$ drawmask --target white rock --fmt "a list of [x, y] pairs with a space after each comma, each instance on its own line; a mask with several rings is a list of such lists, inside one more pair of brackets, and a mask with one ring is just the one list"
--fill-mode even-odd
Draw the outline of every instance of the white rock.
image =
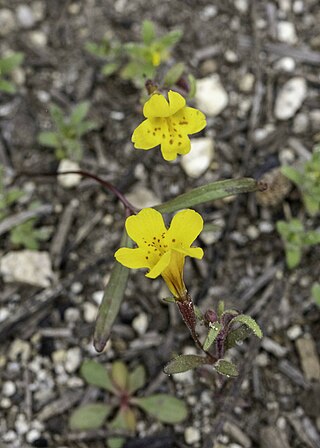
[[296, 0], [293, 4], [293, 12], [296, 14], [301, 14], [303, 13], [305, 8], [304, 6], [304, 2], [301, 0]]
[[17, 19], [20, 25], [24, 28], [32, 28], [35, 22], [35, 21], [32, 9], [27, 5], [23, 4], [17, 7], [16, 13]]
[[15, 20], [14, 15], [11, 10], [7, 9], [1, 9], [0, 12], [0, 36], [3, 36], [8, 34], [15, 29]]
[[190, 370], [185, 372], [174, 374], [173, 377], [174, 381], [178, 382], [176, 383], [189, 384], [194, 384], [193, 373], [193, 372], [194, 371]]
[[29, 37], [32, 44], [39, 47], [45, 47], [47, 44], [47, 37], [45, 33], [41, 31], [38, 30], [30, 32]]
[[221, 83], [218, 74], [212, 74], [214, 75], [198, 80], [197, 81], [197, 89], [196, 93], [195, 98], [197, 104], [197, 108], [207, 115], [213, 117], [217, 116], [224, 110], [228, 103], [228, 97], [227, 93]]
[[66, 321], [72, 323], [76, 322], [80, 320], [80, 311], [78, 308], [74, 307], [70, 307], [65, 310], [64, 317]]
[[248, 10], [249, 5], [248, 4], [248, 0], [234, 0], [234, 5], [238, 11], [242, 13], [246, 13]]
[[295, 114], [301, 106], [307, 95], [307, 85], [305, 79], [301, 77], [295, 77], [287, 81], [278, 93], [275, 104], [275, 115], [277, 119], [282, 120], [286, 120], [294, 116]]
[[25, 434], [30, 429], [29, 426], [29, 425], [24, 414], [18, 414], [15, 421], [15, 428], [18, 434]]
[[6, 308], [0, 308], [0, 323], [7, 319], [7, 317], [8, 317], [10, 313], [8, 309]]
[[157, 204], [159, 204], [160, 200], [159, 199], [153, 192], [142, 185], [140, 184], [136, 184], [132, 189], [130, 193], [126, 195], [127, 199], [135, 206], [142, 209], [143, 208], [151, 207]]
[[294, 71], [296, 66], [295, 61], [293, 58], [289, 57], [284, 57], [280, 59], [275, 63], [275, 68], [280, 71], [287, 72], [292, 72]]
[[290, 340], [295, 340], [302, 335], [303, 332], [301, 326], [297, 325], [294, 325], [287, 330], [287, 334]]
[[140, 312], [132, 321], [132, 326], [135, 331], [140, 335], [146, 334], [145, 333], [148, 327], [148, 317], [146, 313]]
[[10, 252], [3, 256], [0, 262], [0, 274], [2, 275], [5, 282], [13, 282], [24, 283], [40, 287], [49, 287], [53, 278], [53, 274], [50, 257], [48, 252], [42, 252], [27, 250]]
[[255, 81], [255, 77], [252, 73], [248, 72], [240, 79], [239, 83], [239, 87], [242, 92], [247, 93], [251, 92], [254, 86]]
[[14, 430], [9, 430], [9, 431], [3, 434], [3, 442], [7, 443], [10, 442], [14, 442], [12, 441], [17, 440], [17, 435]]
[[99, 291], [95, 291], [92, 295], [92, 299], [96, 302], [97, 305], [100, 305], [102, 301], [104, 295], [104, 291], [100, 290]]
[[309, 120], [308, 116], [304, 113], [298, 113], [294, 118], [293, 125], [293, 129], [294, 133], [299, 134], [301, 134], [307, 131], [308, 129], [309, 124]]
[[83, 305], [83, 309], [84, 319], [86, 322], [90, 323], [94, 322], [97, 316], [98, 308], [93, 304], [89, 302], [85, 302]]
[[26, 435], [26, 439], [28, 443], [32, 444], [35, 440], [39, 439], [41, 434], [40, 433], [37, 429], [31, 429]]
[[187, 175], [193, 178], [199, 178], [209, 167], [213, 159], [214, 153], [214, 141], [208, 137], [203, 137], [205, 138], [191, 139], [191, 151], [180, 159], [180, 163]]
[[1, 398], [0, 403], [0, 407], [3, 409], [9, 409], [12, 405], [12, 403], [10, 399], [6, 397], [2, 397], [4, 398]]
[[16, 386], [14, 382], [10, 381], [7, 381], [3, 383], [2, 392], [3, 395], [7, 397], [10, 397], [15, 394], [16, 390]]
[[9, 353], [9, 359], [12, 361], [16, 361], [19, 357], [24, 362], [28, 360], [30, 356], [31, 350], [30, 344], [26, 341], [24, 341], [20, 339], [15, 339], [10, 346]]
[[280, 21], [277, 25], [277, 33], [278, 39], [279, 41], [291, 44], [295, 44], [298, 40], [295, 28], [293, 23], [286, 21]]
[[77, 347], [73, 347], [67, 351], [65, 365], [65, 369], [68, 373], [72, 373], [76, 371], [80, 365], [82, 360], [81, 348]]
[[187, 427], [185, 430], [184, 434], [184, 438], [186, 442], [188, 445], [192, 445], [195, 443], [199, 442], [201, 438], [201, 435], [199, 429], [194, 427]]
[[[62, 175], [58, 176], [58, 182], [62, 187], [67, 188], [71, 188], [75, 187], [80, 184], [81, 179], [81, 175], [75, 174], [70, 174], [66, 175]], [[72, 161], [68, 159], [64, 159], [59, 162], [58, 172], [75, 171], [79, 171], [80, 169], [79, 164], [76, 162]]]

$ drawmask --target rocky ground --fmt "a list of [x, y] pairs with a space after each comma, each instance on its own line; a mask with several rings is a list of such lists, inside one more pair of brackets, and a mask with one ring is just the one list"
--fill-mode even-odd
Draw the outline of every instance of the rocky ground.
[[[222, 380], [211, 372], [192, 372], [180, 376], [166, 377], [161, 369], [174, 353], [193, 353], [195, 349], [175, 309], [159, 300], [167, 294], [160, 281], [150, 281], [139, 271], [130, 276], [127, 293], [107, 348], [99, 357], [91, 344], [97, 310], [113, 263], [113, 254], [118, 247], [124, 220], [122, 206], [92, 180], [76, 178], [65, 182], [54, 177], [13, 177], [20, 172], [55, 172], [59, 164], [52, 151], [37, 144], [37, 133], [50, 129], [49, 104], [55, 103], [67, 111], [82, 99], [91, 101], [90, 116], [99, 126], [84, 138], [85, 154], [80, 166], [116, 184], [138, 208], [163, 201], [194, 187], [219, 179], [247, 176], [257, 178], [276, 166], [305, 159], [319, 138], [320, 122], [320, 8], [318, 0], [286, 0], [257, 2], [246, 0], [224, 1], [161, 1], [126, 0], [38, 1], [0, 0], [0, 54], [20, 50], [26, 55], [23, 65], [12, 74], [19, 91], [14, 95], [0, 94], [0, 162], [6, 168], [8, 187], [20, 187], [26, 194], [10, 210], [10, 220], [0, 223], [0, 340], [0, 447], [104, 447], [107, 429], [93, 434], [69, 432], [68, 415], [78, 405], [101, 397], [100, 391], [88, 387], [79, 376], [79, 367], [84, 359], [93, 358], [107, 366], [115, 359], [123, 359], [130, 365], [143, 363], [148, 373], [147, 391], [171, 393], [185, 400], [189, 407], [189, 420], [174, 427], [160, 424], [140, 414], [137, 435], [127, 440], [125, 447], [212, 447], [315, 448], [320, 446], [319, 387], [320, 382], [319, 345], [319, 311], [310, 294], [311, 283], [319, 279], [319, 246], [304, 254], [300, 267], [290, 272], [286, 267], [282, 242], [274, 227], [277, 220], [289, 215], [301, 216], [305, 213], [298, 192], [294, 189], [275, 206], [259, 203], [254, 195], [247, 195], [198, 207], [206, 223], [215, 224], [215, 231], [206, 231], [198, 242], [205, 250], [204, 263], [187, 263], [186, 282], [198, 306], [204, 309], [216, 305], [219, 298], [257, 319], [265, 334], [262, 342], [252, 338], [231, 353], [241, 372], [237, 380]], [[160, 33], [180, 26], [184, 33], [172, 56], [178, 61], [184, 61], [199, 82], [195, 104], [208, 115], [207, 127], [195, 140], [192, 155], [168, 165], [157, 150], [145, 152], [133, 149], [129, 136], [140, 121], [139, 92], [130, 84], [114, 76], [107, 80], [99, 73], [99, 62], [84, 50], [85, 42], [100, 39], [105, 33], [124, 42], [138, 39], [141, 20], [147, 18], [154, 20]], [[38, 218], [37, 226], [46, 229], [49, 236], [36, 252], [26, 252], [10, 243], [9, 230], [26, 219], [24, 214], [33, 200], [38, 202], [31, 215]], [[313, 227], [319, 226], [319, 218], [312, 219]]]

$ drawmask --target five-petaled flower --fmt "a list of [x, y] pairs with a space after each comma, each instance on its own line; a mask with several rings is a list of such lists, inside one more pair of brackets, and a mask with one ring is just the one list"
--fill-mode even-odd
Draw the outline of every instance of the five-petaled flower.
[[187, 297], [187, 291], [183, 279], [183, 268], [186, 255], [192, 257], [199, 259], [203, 258], [203, 250], [198, 247], [191, 247], [191, 245], [203, 229], [203, 220], [200, 214], [190, 209], [188, 209], [178, 212], [173, 218], [170, 226], [168, 230], [164, 223], [161, 213], [151, 208], [147, 208], [141, 210], [138, 214], [128, 217], [125, 224], [127, 232], [131, 239], [137, 243], [138, 247], [133, 249], [127, 248], [120, 248], [115, 254], [116, 260], [126, 267], [133, 268], [148, 268], [149, 272], [145, 275], [150, 278], [155, 278], [161, 275], [165, 281], [170, 291], [177, 300], [184, 301]]
[[175, 159], [178, 154], [184, 155], [190, 152], [191, 144], [188, 135], [196, 133], [202, 130], [206, 125], [206, 119], [204, 114], [195, 108], [186, 107], [186, 100], [178, 93], [170, 90], [168, 93], [168, 100], [161, 94], [155, 91], [143, 107], [143, 113], [146, 118], [133, 132], [132, 139], [135, 148], [147, 150], [161, 144], [161, 151], [164, 159], [168, 161]]

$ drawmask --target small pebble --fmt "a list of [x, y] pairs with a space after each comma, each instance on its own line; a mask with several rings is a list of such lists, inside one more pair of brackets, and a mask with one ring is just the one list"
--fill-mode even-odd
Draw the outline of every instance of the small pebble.
[[289, 57], [284, 57], [280, 59], [275, 63], [275, 69], [285, 72], [292, 72], [294, 71], [296, 66], [295, 61], [293, 58]]
[[140, 312], [132, 321], [132, 326], [135, 331], [140, 335], [146, 334], [145, 333], [148, 327], [148, 317], [146, 313]]
[[27, 28], [32, 28], [35, 22], [35, 21], [32, 9], [27, 5], [25, 4], [21, 4], [23, 5], [18, 5], [16, 12], [17, 19], [20, 25], [24, 28], [29, 29]]
[[83, 284], [79, 282], [74, 282], [71, 286], [71, 291], [72, 293], [77, 295], [81, 293], [83, 290]]
[[93, 304], [89, 302], [85, 302], [83, 305], [83, 309], [84, 319], [86, 322], [91, 323], [95, 321], [96, 319], [98, 310], [96, 306]]
[[31, 429], [26, 435], [26, 439], [28, 443], [32, 444], [35, 440], [39, 439], [40, 435], [41, 435], [39, 431], [36, 429]]
[[15, 431], [11, 430], [9, 430], [9, 431], [2, 435], [3, 439], [3, 440], [5, 443], [12, 442], [16, 440], [17, 440], [17, 435]]
[[216, 73], [210, 76], [199, 80], [197, 80], [197, 88], [195, 98], [196, 103], [199, 110], [210, 117], [214, 117], [219, 115], [226, 107], [228, 104], [228, 95], [223, 86], [220, 80], [220, 78]]
[[0, 308], [0, 323], [7, 319], [7, 317], [8, 317], [10, 313], [8, 309], [6, 308]]
[[29, 33], [29, 36], [31, 43], [38, 47], [45, 47], [47, 44], [47, 37], [45, 33], [41, 31], [33, 31]]
[[15, 29], [16, 23], [15, 25], [15, 20], [14, 15], [11, 10], [7, 9], [1, 9], [0, 12], [0, 36], [4, 36], [8, 34]]
[[[63, 187], [67, 189], [77, 187], [81, 181], [81, 175], [75, 174], [68, 174], [66, 175], [62, 175], [58, 176], [58, 183]], [[68, 159], [64, 159], [59, 162], [58, 172], [75, 171], [79, 171], [80, 167], [78, 163], [70, 160]]]
[[307, 87], [306, 80], [301, 77], [293, 77], [283, 85], [278, 94], [276, 98], [275, 105], [274, 113], [276, 118], [280, 120], [286, 120], [294, 116], [303, 103], [307, 95]]
[[9, 397], [10, 397], [15, 394], [16, 390], [16, 386], [14, 382], [10, 381], [7, 381], [3, 383], [2, 392], [4, 396]]
[[29, 424], [26, 419], [26, 416], [23, 414], [18, 414], [16, 418], [15, 424], [15, 428], [17, 432], [17, 433], [22, 435], [28, 432], [29, 428], [30, 430]]
[[3, 397], [0, 402], [0, 407], [3, 409], [9, 409], [12, 405], [12, 404], [11, 400], [7, 397]]
[[249, 72], [242, 76], [239, 82], [239, 88], [242, 92], [247, 93], [251, 92], [253, 89], [255, 81], [255, 76], [251, 73]]
[[151, 207], [155, 205], [160, 203], [160, 200], [153, 191], [140, 184], [136, 184], [132, 189], [126, 196], [129, 201], [130, 202], [135, 206], [141, 209], [144, 208]]
[[72, 373], [76, 371], [80, 365], [82, 360], [82, 356], [81, 349], [78, 347], [73, 347], [67, 351], [67, 354], [65, 364], [65, 369], [68, 373]]
[[104, 295], [104, 291], [95, 291], [92, 295], [92, 299], [98, 304], [96, 305], [100, 305], [102, 301]]
[[249, 3], [248, 0], [234, 0], [234, 5], [236, 8], [240, 13], [245, 13], [247, 12], [249, 7]]
[[269, 337], [264, 337], [262, 340], [261, 345], [263, 349], [272, 354], [278, 358], [282, 358], [283, 357], [287, 354], [288, 350], [287, 348], [282, 346], [272, 339], [268, 338]]
[[277, 26], [277, 32], [278, 40], [289, 44], [295, 44], [298, 40], [295, 28], [293, 23], [286, 21], [280, 21]]
[[185, 430], [184, 434], [184, 438], [187, 444], [190, 445], [191, 445], [200, 441], [201, 437], [200, 430], [194, 427], [187, 427]]
[[180, 163], [187, 175], [193, 178], [198, 178], [202, 176], [206, 171], [209, 167], [213, 159], [214, 155], [214, 140], [208, 137], [204, 137], [202, 138], [197, 138], [191, 139], [191, 151], [180, 159]]
[[64, 317], [67, 322], [71, 322], [72, 323], [76, 322], [80, 320], [81, 316], [80, 310], [78, 308], [70, 307], [66, 309], [64, 313]]
[[295, 340], [302, 335], [303, 332], [301, 326], [297, 325], [294, 325], [287, 330], [287, 334], [290, 340]]
[[21, 361], [25, 362], [29, 359], [31, 352], [31, 347], [29, 343], [20, 339], [15, 339], [11, 344], [9, 350], [9, 355], [8, 353], [9, 358], [11, 361], [15, 361], [21, 359]]

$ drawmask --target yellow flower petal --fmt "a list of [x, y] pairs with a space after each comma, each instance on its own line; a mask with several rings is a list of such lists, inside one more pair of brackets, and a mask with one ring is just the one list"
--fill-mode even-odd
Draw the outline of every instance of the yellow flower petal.
[[187, 209], [179, 212], [173, 217], [170, 227], [168, 231], [168, 240], [173, 242], [172, 248], [189, 248], [194, 241], [203, 229], [203, 220], [200, 214], [191, 209]]
[[155, 278], [162, 274], [163, 271], [169, 266], [172, 254], [170, 250], [168, 252], [164, 253], [164, 254], [160, 259], [158, 263], [146, 274], [146, 277], [151, 278]]
[[190, 257], [198, 259], [202, 259], [204, 254], [203, 249], [198, 247], [192, 247], [190, 248], [173, 248], [173, 250], [186, 256], [190, 256]]
[[168, 161], [173, 160], [177, 157], [178, 154], [186, 154], [190, 151], [191, 147], [190, 140], [186, 134], [179, 134], [174, 132], [173, 129], [173, 134], [163, 133], [164, 138], [161, 143], [161, 151], [164, 159]]
[[171, 113], [168, 101], [166, 99], [163, 95], [158, 93], [154, 93], [145, 104], [143, 109], [143, 113], [146, 118], [161, 117], [167, 117], [171, 115]]
[[172, 254], [170, 264], [161, 274], [167, 285], [172, 294], [177, 298], [183, 298], [186, 292], [186, 288], [183, 279], [183, 272], [185, 257], [183, 254], [173, 251], [172, 250]]
[[115, 257], [118, 262], [127, 267], [132, 269], [145, 268], [150, 268], [151, 265], [149, 260], [146, 259], [146, 254], [144, 250], [139, 248], [133, 248], [135, 249], [127, 248], [119, 248], [115, 254]]
[[136, 242], [139, 246], [148, 247], [148, 244], [152, 242], [154, 238], [159, 239], [167, 230], [164, 223], [161, 213], [151, 208], [145, 208], [140, 211], [137, 215], [131, 216], [127, 218], [125, 225], [127, 232], [131, 239]]
[[174, 115], [174, 114], [185, 106], [186, 102], [185, 98], [177, 92], [170, 90], [168, 93], [169, 105], [170, 111], [170, 115]]
[[134, 131], [131, 139], [134, 144], [135, 148], [147, 150], [153, 148], [161, 143], [161, 135], [159, 132], [159, 127], [157, 122], [152, 122], [148, 119], [140, 124]]
[[204, 114], [198, 110], [194, 108], [189, 107], [185, 107], [182, 109], [177, 111], [172, 118], [172, 122], [174, 122], [176, 128], [179, 128], [180, 132], [183, 132], [187, 134], [193, 134], [199, 132], [206, 127], [206, 118]]

